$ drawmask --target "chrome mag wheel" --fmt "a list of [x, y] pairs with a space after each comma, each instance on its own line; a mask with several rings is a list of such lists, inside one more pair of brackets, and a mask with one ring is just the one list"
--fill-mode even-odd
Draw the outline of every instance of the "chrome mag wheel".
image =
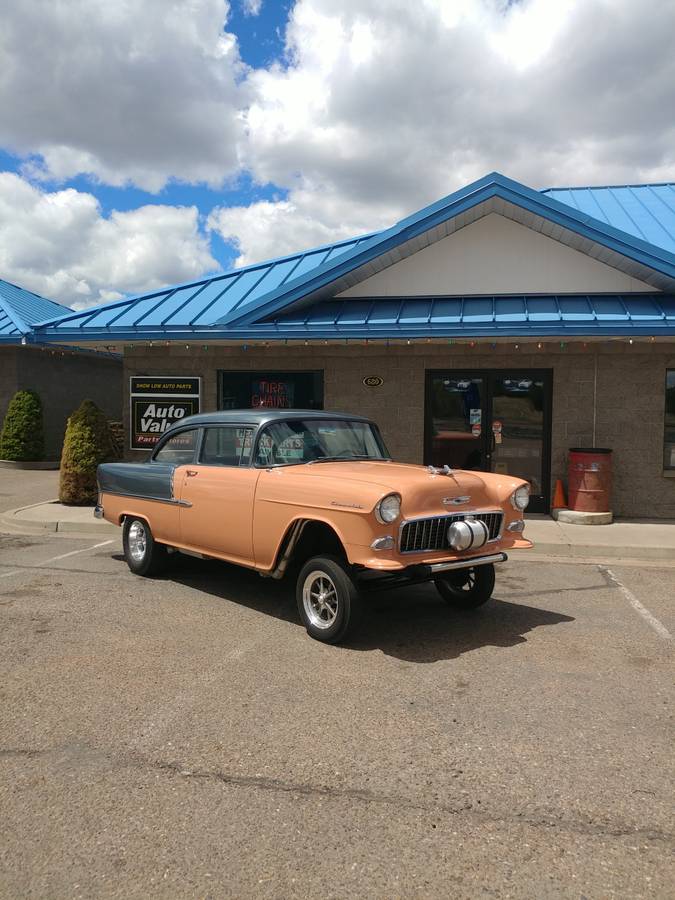
[[135, 562], [140, 562], [144, 559], [147, 549], [147, 535], [145, 527], [140, 521], [134, 521], [129, 529], [128, 536], [128, 546], [130, 555]]
[[303, 606], [308, 620], [315, 627], [321, 629], [329, 629], [336, 621], [339, 603], [335, 584], [329, 575], [319, 570], [315, 570], [309, 573], [304, 581], [302, 591]]
[[449, 579], [453, 588], [457, 591], [470, 593], [474, 591], [476, 584], [476, 568], [472, 568], [457, 573], [454, 578]]
[[493, 592], [495, 581], [494, 564], [486, 564], [480, 566], [442, 574], [437, 576], [434, 580], [436, 586], [443, 599], [451, 606], [469, 609], [479, 607], [489, 600]]

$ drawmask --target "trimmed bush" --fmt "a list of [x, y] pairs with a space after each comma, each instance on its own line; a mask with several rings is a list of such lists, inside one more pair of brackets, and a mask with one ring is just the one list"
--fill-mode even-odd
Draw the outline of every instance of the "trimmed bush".
[[59, 498], [62, 503], [70, 505], [88, 505], [95, 504], [97, 500], [97, 491], [96, 470], [98, 465], [113, 457], [112, 442], [108, 422], [104, 413], [90, 400], [84, 400], [80, 406], [68, 419], [61, 461]]
[[38, 394], [31, 390], [19, 390], [9, 403], [0, 438], [0, 458], [13, 461], [38, 461], [44, 459], [44, 439], [42, 405]]

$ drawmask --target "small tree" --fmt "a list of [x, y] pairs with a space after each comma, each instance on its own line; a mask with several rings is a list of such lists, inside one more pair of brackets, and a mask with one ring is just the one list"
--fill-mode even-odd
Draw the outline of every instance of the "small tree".
[[85, 505], [94, 504], [97, 499], [97, 487], [96, 472], [98, 464], [107, 460], [113, 455], [111, 436], [106, 415], [90, 400], [84, 400], [80, 406], [69, 418], [67, 423], [60, 468], [60, 487], [59, 498], [62, 503], [72, 505]]
[[15, 461], [35, 461], [44, 459], [44, 439], [42, 405], [38, 394], [31, 390], [19, 390], [9, 403], [0, 438], [0, 458]]

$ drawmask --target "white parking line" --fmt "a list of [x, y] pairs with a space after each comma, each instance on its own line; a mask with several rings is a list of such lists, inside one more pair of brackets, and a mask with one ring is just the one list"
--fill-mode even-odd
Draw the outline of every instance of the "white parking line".
[[[73, 551], [53, 557], [42, 562], [31, 568], [38, 568], [46, 566], [51, 563], [82, 553], [114, 543], [114, 539], [111, 539], [88, 547]], [[26, 570], [15, 570], [9, 572], [1, 573], [0, 578], [5, 578], [20, 574]]]
[[666, 640], [672, 640], [673, 637], [666, 627], [641, 603], [626, 586], [622, 584], [610, 569], [602, 565], [598, 565], [599, 571], [605, 575], [608, 581], [620, 591], [634, 609], [638, 612], [660, 637]]
[[104, 546], [114, 543], [114, 539], [112, 539], [91, 546], [56, 556], [39, 564], [41, 566], [82, 553]]

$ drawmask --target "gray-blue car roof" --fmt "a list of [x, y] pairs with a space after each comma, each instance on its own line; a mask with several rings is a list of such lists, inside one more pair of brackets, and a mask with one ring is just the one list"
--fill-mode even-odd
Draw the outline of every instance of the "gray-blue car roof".
[[352, 421], [370, 423], [370, 419], [361, 416], [338, 412], [320, 410], [282, 409], [260, 408], [262, 409], [237, 409], [195, 414], [175, 422], [166, 433], [180, 426], [182, 428], [187, 425], [196, 426], [202, 426], [222, 424], [239, 424], [252, 425], [258, 427], [269, 423], [302, 419]]

